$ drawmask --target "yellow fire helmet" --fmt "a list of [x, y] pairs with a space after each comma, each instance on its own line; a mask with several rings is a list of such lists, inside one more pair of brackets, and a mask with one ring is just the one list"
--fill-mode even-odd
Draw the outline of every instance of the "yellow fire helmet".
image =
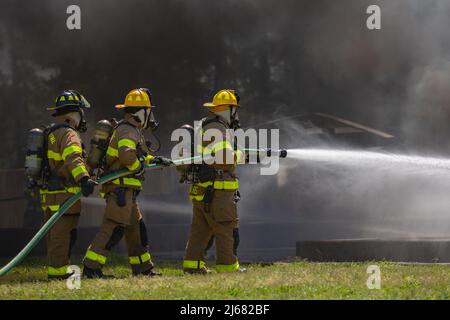
[[151, 103], [151, 95], [149, 91], [142, 88], [138, 89], [135, 89], [131, 91], [127, 94], [125, 99], [124, 104], [120, 104], [115, 106], [117, 109], [121, 109], [130, 107], [139, 108], [145, 107], [150, 108], [154, 107]]
[[214, 95], [213, 100], [212, 102], [208, 102], [203, 104], [203, 106], [210, 108], [210, 111], [214, 112], [224, 110], [231, 106], [235, 106], [239, 107], [239, 97], [235, 91], [236, 90], [227, 89], [223, 89], [225, 90], [221, 90]]

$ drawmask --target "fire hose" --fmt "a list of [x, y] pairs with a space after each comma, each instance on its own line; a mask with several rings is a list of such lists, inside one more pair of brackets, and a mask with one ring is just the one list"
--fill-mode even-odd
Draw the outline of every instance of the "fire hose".
[[[50, 218], [38, 231], [35, 235], [21, 251], [8, 263], [4, 267], [0, 269], [0, 278], [6, 275], [11, 270], [23, 261], [23, 260], [47, 233], [64, 213], [82, 197], [81, 192], [78, 192], [66, 201], [55, 214], [53, 214]], [[98, 184], [101, 185], [124, 176], [131, 174], [131, 173], [128, 169], [124, 168], [97, 179]], [[206, 160], [201, 155], [193, 157], [180, 159], [173, 161], [173, 166], [197, 161], [201, 159]], [[274, 153], [269, 149], [244, 149], [244, 151], [253, 152], [264, 151], [269, 157]], [[144, 166], [146, 170], [151, 170], [164, 167], [162, 164], [149, 164]], [[282, 150], [276, 154], [281, 157], [286, 157], [286, 150]]]

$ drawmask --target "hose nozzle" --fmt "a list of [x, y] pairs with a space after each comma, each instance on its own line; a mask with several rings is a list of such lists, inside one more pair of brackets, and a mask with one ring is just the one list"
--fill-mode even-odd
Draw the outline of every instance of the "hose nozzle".
[[270, 156], [275, 155], [281, 158], [286, 158], [287, 156], [287, 150], [285, 149], [273, 150], [269, 148], [265, 150], [268, 157], [272, 157]]

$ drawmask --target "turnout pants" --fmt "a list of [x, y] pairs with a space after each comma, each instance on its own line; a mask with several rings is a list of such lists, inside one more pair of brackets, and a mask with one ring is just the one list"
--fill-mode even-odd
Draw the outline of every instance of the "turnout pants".
[[131, 189], [125, 189], [125, 204], [121, 203], [122, 207], [118, 205], [118, 194], [115, 192], [109, 192], [106, 196], [106, 208], [104, 218], [100, 229], [86, 253], [84, 260], [84, 265], [89, 268], [94, 269], [101, 269], [105, 264], [110, 251], [124, 237], [127, 245], [129, 260], [133, 274], [138, 274], [152, 269], [153, 265], [150, 254], [147, 248], [148, 244], [147, 231], [135, 197], [135, 191]]
[[[77, 229], [81, 208], [80, 202], [78, 200], [64, 215], [59, 218], [55, 224], [49, 231], [46, 236], [48, 265], [48, 276], [63, 276], [67, 274], [70, 263], [71, 250], [75, 244], [77, 236]], [[53, 214], [60, 208], [60, 204], [64, 203], [73, 194], [62, 193], [58, 194], [50, 194], [42, 196], [41, 200], [44, 216], [44, 223], [48, 221]]]
[[204, 202], [193, 200], [193, 215], [189, 239], [187, 243], [183, 267], [187, 271], [205, 271], [206, 267], [204, 259], [205, 251], [212, 237], [214, 236], [216, 245], [216, 268], [218, 272], [228, 272], [237, 271], [239, 267], [237, 256], [237, 249], [239, 242], [238, 221], [236, 204], [234, 200], [234, 191], [215, 190], [212, 202], [206, 208]]
[[[79, 220], [79, 214], [63, 214], [47, 234], [47, 246], [48, 268], [48, 276], [63, 276], [68, 273], [68, 267], [70, 264], [71, 251], [76, 241], [78, 220]], [[45, 212], [45, 222], [54, 214], [51, 210], [47, 209]]]

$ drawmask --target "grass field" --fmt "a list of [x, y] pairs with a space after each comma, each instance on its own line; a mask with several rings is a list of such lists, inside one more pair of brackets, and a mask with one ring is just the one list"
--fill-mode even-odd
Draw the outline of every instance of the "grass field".
[[[131, 277], [125, 258], [114, 257], [105, 269], [105, 273], [114, 274], [119, 279], [105, 280], [82, 280], [80, 290], [68, 290], [64, 281], [46, 281], [45, 261], [41, 259], [29, 259], [0, 280], [0, 299], [450, 299], [450, 266], [440, 265], [401, 265], [393, 263], [314, 263], [295, 260], [264, 265], [260, 264], [247, 264], [248, 273], [231, 274], [183, 275], [179, 261], [166, 261], [156, 260], [157, 269], [165, 275], [157, 278]], [[369, 275], [365, 272], [370, 264], [377, 264], [381, 270], [381, 289], [369, 290], [365, 284]]]

